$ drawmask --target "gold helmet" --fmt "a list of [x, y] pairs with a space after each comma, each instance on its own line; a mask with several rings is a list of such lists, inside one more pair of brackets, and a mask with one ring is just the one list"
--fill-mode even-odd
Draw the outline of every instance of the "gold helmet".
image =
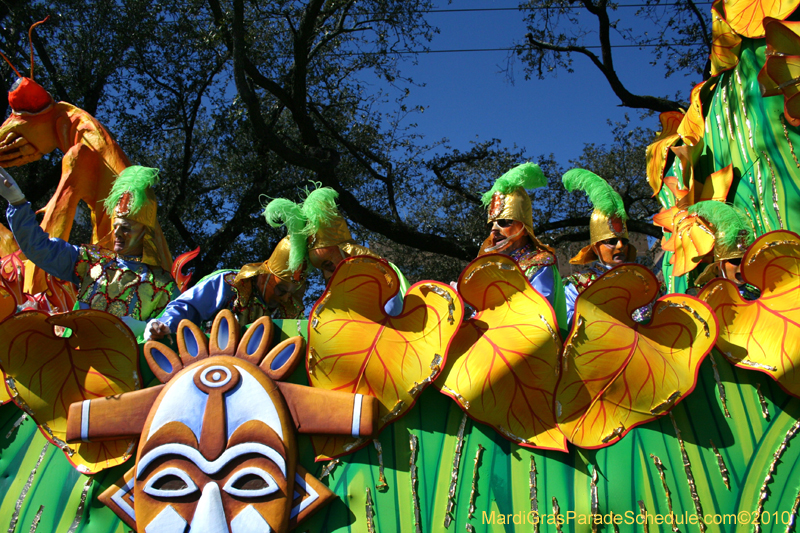
[[[128, 219], [143, 224], [145, 228], [142, 262], [151, 265], [158, 266], [169, 272], [172, 266], [172, 258], [165, 238], [157, 218], [157, 201], [152, 188], [158, 181], [159, 169], [140, 166], [132, 166], [123, 170], [113, 184], [109, 196], [105, 199], [104, 204], [106, 211], [109, 216]], [[107, 235], [98, 242], [99, 247], [111, 248], [114, 237], [113, 232]]]
[[[719, 261], [734, 259], [743, 257], [747, 249], [755, 240], [754, 232], [745, 214], [735, 207], [720, 201], [709, 200], [699, 202], [687, 208], [690, 215], [695, 215], [704, 221], [710, 226], [714, 233], [713, 257], [714, 263], [706, 268], [695, 281], [696, 286], [702, 285], [719, 275]], [[697, 263], [703, 258], [696, 258]]]
[[334, 189], [327, 187], [322, 187], [309, 192], [301, 207], [307, 222], [303, 232], [307, 237], [308, 250], [312, 250], [336, 246], [341, 250], [346, 257], [364, 255], [379, 258], [381, 257], [365, 247], [360, 245], [354, 240], [345, 220], [338, 211], [336, 200], [338, 193]]
[[[590, 171], [583, 169], [572, 169], [562, 176], [562, 182], [568, 191], [582, 190], [587, 193], [590, 201], [594, 207], [590, 220], [589, 228], [590, 232], [590, 244], [580, 250], [578, 254], [570, 260], [570, 264], [586, 264], [599, 259], [593, 247], [597, 243], [610, 239], [621, 238], [628, 239], [628, 232], [626, 223], [627, 217], [621, 197], [604, 179]], [[637, 249], [629, 243], [627, 253], [629, 262], [633, 262], [637, 254]]]
[[[535, 235], [532, 224], [532, 203], [526, 189], [544, 187], [547, 183], [546, 178], [538, 165], [533, 163], [524, 163], [513, 168], [497, 179], [490, 190], [483, 194], [482, 199], [483, 206], [488, 207], [487, 220], [490, 224], [497, 220], [508, 219], [521, 222], [528, 236], [536, 247], [552, 252], [552, 248], [541, 243]], [[491, 241], [488, 239], [481, 248], [482, 252]]]
[[292, 270], [289, 265], [289, 260], [291, 248], [290, 239], [288, 236], [281, 239], [269, 259], [261, 263], [253, 263], [245, 265], [241, 268], [235, 279], [234, 283], [237, 284], [245, 279], [264, 274], [273, 275], [281, 281], [301, 283], [305, 282], [305, 275], [303, 267]]

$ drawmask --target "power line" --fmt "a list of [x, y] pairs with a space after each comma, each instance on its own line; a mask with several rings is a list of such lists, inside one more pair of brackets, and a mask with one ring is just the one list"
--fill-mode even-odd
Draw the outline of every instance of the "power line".
[[[522, 9], [518, 7], [488, 8], [445, 9], [421, 10], [417, 12], [426, 14], [433, 13], [459, 13], [482, 12], [495, 12], [514, 11], [519, 12], [539, 10], [560, 9], [567, 9], [571, 10], [582, 9], [587, 9], [583, 6], [529, 6]], [[640, 4], [617, 4], [615, 8], [630, 8], [653, 7], [669, 7], [685, 5], [682, 1], [673, 3], [660, 3], [656, 6], [644, 3]], [[695, 5], [712, 5], [714, 2], [694, 2]], [[372, 15], [378, 15], [381, 13], [372, 13]]]
[[[385, 54], [398, 55], [418, 55], [448, 53], [467, 53], [484, 52], [515, 51], [519, 48], [511, 47], [501, 47], [499, 48], [483, 48], [461, 49], [423, 50], [403, 50], [388, 52]], [[611, 48], [651, 48], [661, 46], [687, 46], [685, 47], [704, 45], [701, 41], [697, 43], [671, 43], [667, 45], [663, 44], [637, 44], [611, 45]], [[336, 53], [327, 55], [352, 55], [375, 54], [381, 54], [384, 52], [355, 52], [353, 53]], [[601, 49], [601, 45], [591, 45], [587, 46], [581, 46], [581, 48], [590, 49]]]

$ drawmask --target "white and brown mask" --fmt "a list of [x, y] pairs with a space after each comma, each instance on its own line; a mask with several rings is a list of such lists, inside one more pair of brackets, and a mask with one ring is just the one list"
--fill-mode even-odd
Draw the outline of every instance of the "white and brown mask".
[[317, 389], [280, 382], [294, 370], [303, 355], [302, 337], [287, 339], [270, 350], [273, 325], [266, 316], [252, 325], [239, 343], [239, 326], [231, 312], [225, 310], [216, 317], [209, 342], [196, 326], [184, 320], [178, 328], [179, 355], [159, 342], [147, 342], [144, 355], [155, 374], [165, 385], [119, 396], [73, 404], [68, 424], [73, 429], [71, 437], [85, 440], [109, 438], [139, 428], [140, 439], [136, 465], [100, 498], [139, 533], [169, 533], [201, 531], [212, 533], [281, 532], [289, 530], [334, 496], [327, 488], [297, 464], [296, 430], [302, 433], [370, 435], [374, 430], [378, 411], [376, 398]]

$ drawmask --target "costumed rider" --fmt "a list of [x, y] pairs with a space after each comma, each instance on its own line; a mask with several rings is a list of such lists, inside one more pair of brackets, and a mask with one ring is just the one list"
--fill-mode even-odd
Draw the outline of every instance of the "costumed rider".
[[690, 214], [698, 216], [711, 226], [714, 233], [713, 262], [695, 279], [695, 286], [702, 287], [712, 279], [720, 277], [730, 280], [737, 285], [740, 295], [746, 300], [754, 300], [760, 297], [760, 290], [756, 287], [746, 283], [742, 277], [740, 268], [742, 259], [748, 247], [754, 242], [755, 238], [753, 230], [746, 215], [737, 208], [728, 204], [718, 201], [709, 200], [699, 202], [687, 208]]
[[[205, 277], [196, 285], [168, 304], [162, 316], [148, 323], [145, 338], [149, 340], [158, 340], [171, 333], [176, 333], [180, 320], [187, 319], [198, 325], [213, 318], [221, 309], [231, 309], [240, 325], [247, 325], [264, 316], [276, 319], [292, 319], [301, 318], [304, 310], [302, 299], [306, 288], [304, 258], [291, 244], [291, 234], [280, 241], [267, 261], [245, 265], [239, 270], [222, 270]], [[304, 237], [299, 232], [305, 222], [299, 207], [295, 207], [286, 224], [299, 236], [294, 239], [304, 241]]]
[[158, 169], [132, 165], [121, 172], [104, 203], [106, 211], [113, 219], [111, 232], [94, 245], [75, 246], [56, 238], [51, 238], [39, 227], [30, 204], [12, 177], [1, 169], [4, 180], [0, 192], [10, 203], [7, 212], [7, 219], [19, 247], [29, 260], [56, 278], [74, 283], [78, 288], [78, 304], [81, 309], [89, 308], [104, 311], [121, 318], [137, 337], [142, 337], [147, 320], [159, 315], [171, 299], [178, 296], [180, 292], [170, 272], [172, 259], [157, 217], [157, 201], [152, 188], [158, 181]]
[[[585, 265], [581, 271], [564, 278], [568, 324], [572, 323], [577, 297], [597, 279], [612, 268], [621, 264], [635, 262], [637, 249], [629, 242], [626, 222], [627, 216], [621, 196], [601, 177], [585, 169], [573, 169], [564, 174], [562, 182], [569, 193], [580, 189], [585, 192], [594, 208], [590, 218], [590, 244], [580, 250], [578, 254], [570, 260], [570, 264]], [[635, 311], [633, 317], [637, 322], [648, 321], [649, 308], [645, 307]]]
[[[399, 282], [399, 291], [384, 307], [387, 314], [394, 317], [402, 311], [403, 297], [409, 288], [409, 282], [397, 267], [354, 240], [345, 220], [340, 213], [336, 201], [339, 193], [329, 187], [320, 187], [308, 193], [301, 207], [305, 223], [302, 230], [303, 240], [291, 239], [292, 246], [302, 247], [297, 253], [308, 258], [309, 263], [320, 271], [327, 282], [331, 279], [339, 264], [347, 258], [358, 256], [368, 256], [385, 262], [396, 272]], [[271, 220], [269, 214], [274, 203], [289, 201], [282, 199], [275, 199], [266, 208], [268, 221], [276, 228], [281, 217], [276, 214]], [[294, 233], [291, 227], [288, 227], [290, 238]]]
[[488, 208], [488, 221], [490, 233], [482, 245], [479, 256], [494, 252], [508, 256], [515, 260], [534, 289], [547, 299], [556, 313], [556, 319], [560, 328], [566, 323], [565, 302], [561, 279], [557, 267], [556, 257], [552, 248], [540, 242], [534, 233], [532, 222], [532, 203], [526, 189], [538, 188], [547, 185], [547, 180], [539, 166], [533, 163], [525, 163], [510, 170], [497, 179], [491, 189], [482, 195], [482, 204]]

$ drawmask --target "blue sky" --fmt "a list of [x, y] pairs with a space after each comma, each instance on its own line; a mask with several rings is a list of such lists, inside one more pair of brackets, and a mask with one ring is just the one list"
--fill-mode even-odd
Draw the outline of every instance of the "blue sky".
[[[659, 129], [658, 118], [654, 115], [641, 121], [635, 110], [618, 107], [619, 101], [597, 68], [587, 59], [575, 55], [574, 73], [561, 72], [544, 80], [524, 80], [523, 64], [517, 60], [514, 66], [515, 83], [511, 83], [504, 72], [508, 51], [487, 52], [433, 53], [419, 56], [417, 65], [404, 64], [402, 73], [427, 86], [413, 89], [409, 104], [426, 106], [425, 112], [414, 118], [429, 141], [447, 137], [457, 149], [468, 149], [470, 140], [499, 138], [507, 145], [516, 144], [527, 149], [529, 156], [553, 153], [559, 163], [565, 165], [580, 154], [585, 143], [608, 144], [612, 139], [607, 120], [619, 121], [628, 113], [634, 124]], [[498, 11], [432, 13], [428, 15], [429, 22], [441, 30], [429, 45], [431, 50], [491, 48], [508, 48], [516, 40], [522, 39], [526, 31], [522, 14], [516, 10]], [[671, 96], [679, 89], [687, 94], [700, 79], [679, 74], [665, 80], [662, 69], [648, 66], [651, 56], [648, 50], [615, 49], [615, 63], [621, 79], [634, 92]], [[456, 0], [450, 4], [440, 3], [440, 9], [516, 8], [518, 4], [512, 0]], [[632, 16], [633, 8], [619, 8], [620, 16]]]

